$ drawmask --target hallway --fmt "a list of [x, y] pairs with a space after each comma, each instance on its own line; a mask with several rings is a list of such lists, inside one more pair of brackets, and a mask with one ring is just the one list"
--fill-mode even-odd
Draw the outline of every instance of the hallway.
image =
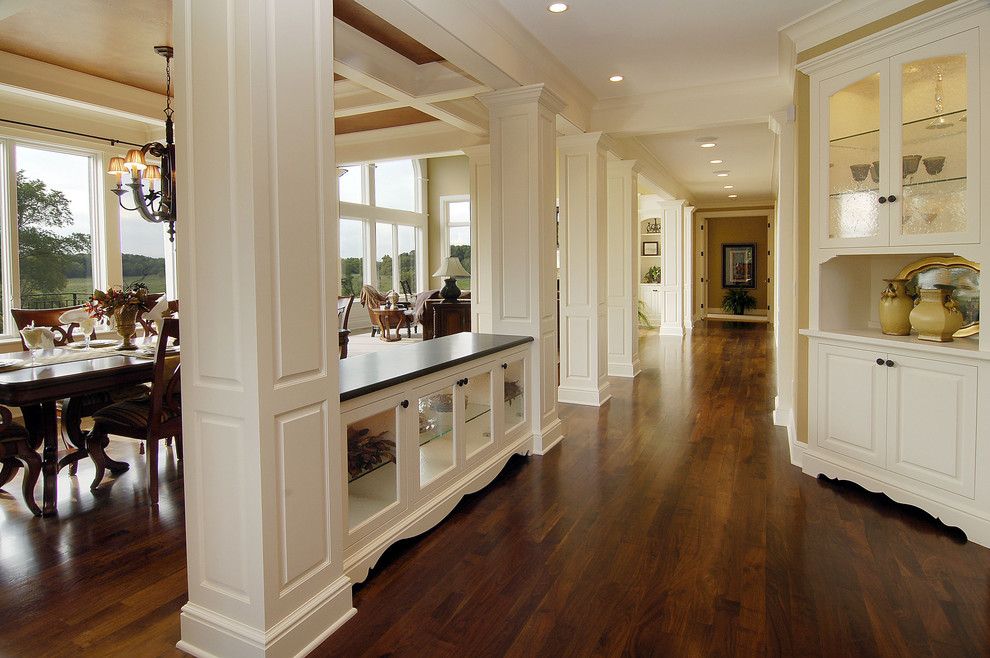
[[641, 339], [644, 373], [634, 381], [613, 379], [613, 399], [601, 409], [565, 406], [566, 441], [543, 459], [518, 460], [483, 494], [464, 501], [439, 529], [385, 554], [386, 567], [354, 591], [358, 614], [322, 646], [317, 655], [420, 655], [427, 645], [433, 655], [713, 655], [972, 656], [990, 653], [990, 620], [987, 615], [990, 550], [966, 543], [919, 513], [853, 487], [811, 479], [790, 464], [784, 432], [772, 426], [772, 336], [765, 325], [700, 325], [683, 343]]
[[[313, 655], [424, 655], [439, 656], [715, 655], [972, 656], [990, 653], [990, 551], [967, 543], [917, 513], [856, 489], [811, 479], [790, 465], [783, 431], [770, 425], [772, 337], [765, 326], [707, 323], [682, 342], [642, 338], [643, 374], [634, 381], [614, 380], [614, 398], [602, 408], [565, 406], [566, 441], [544, 458], [515, 459], [487, 490], [466, 500], [434, 531], [393, 548], [354, 595], [357, 614]], [[9, 494], [0, 499], [0, 554], [0, 618], [12, 620], [0, 643], [0, 655], [178, 655], [179, 609], [186, 596], [182, 479], [166, 457], [161, 510], [152, 515], [142, 499], [142, 468], [131, 469], [97, 496], [65, 486], [64, 518], [36, 521]], [[137, 462], [136, 450], [127, 444], [115, 447], [121, 457]], [[91, 466], [80, 467], [79, 483], [89, 482]]]

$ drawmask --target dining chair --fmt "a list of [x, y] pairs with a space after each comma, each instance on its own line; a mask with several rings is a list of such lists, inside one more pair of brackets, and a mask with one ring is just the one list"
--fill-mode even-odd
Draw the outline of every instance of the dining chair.
[[[146, 313], [152, 308], [165, 293], [149, 293], [145, 299], [145, 305], [147, 308], [138, 312], [137, 321], [142, 328], [146, 337], [157, 335], [158, 332], [154, 322], [145, 317]], [[169, 300], [167, 304], [167, 309], [163, 315], [166, 316], [173, 316], [179, 312], [179, 303], [177, 299], [175, 300]]]
[[42, 512], [34, 499], [34, 490], [41, 473], [42, 465], [41, 457], [32, 446], [29, 433], [24, 426], [14, 421], [10, 409], [0, 405], [0, 466], [0, 488], [4, 487], [15, 476], [18, 469], [23, 466], [25, 471], [22, 483], [22, 494], [26, 505], [35, 516], [41, 516]]
[[[95, 411], [111, 403], [138, 397], [145, 397], [149, 394], [147, 387], [139, 385], [130, 385], [108, 391], [81, 395], [64, 400], [60, 404], [62, 427], [68, 437], [68, 441], [75, 449], [59, 461], [58, 469], [68, 466], [70, 475], [76, 475], [78, 461], [86, 456], [85, 441], [81, 427], [83, 418], [91, 417]], [[58, 320], [63, 313], [83, 307], [75, 306], [51, 309], [11, 309], [11, 314], [19, 331], [30, 325], [49, 327], [54, 335], [54, 343], [56, 347], [62, 347], [74, 341], [74, 332], [78, 327], [77, 322], [64, 325]], [[21, 335], [21, 342], [25, 352], [29, 349]]]
[[111, 434], [145, 441], [148, 475], [148, 491], [150, 504], [158, 504], [158, 442], [163, 439], [175, 437], [178, 460], [182, 459], [181, 390], [179, 357], [168, 353], [169, 338], [174, 339], [174, 344], [179, 345], [179, 320], [175, 318], [165, 318], [156, 348], [151, 393], [145, 398], [127, 400], [109, 405], [94, 413], [94, 428], [87, 434], [86, 446], [96, 466], [96, 474], [90, 488], [95, 490], [101, 483], [109, 464], [109, 459], [105, 452]]
[[379, 308], [386, 302], [386, 297], [382, 292], [368, 284], [362, 286], [359, 300], [361, 305], [367, 309], [369, 314], [369, 318], [371, 322], [372, 328], [371, 336], [374, 337], [377, 332], [377, 328], [376, 319], [372, 313], [372, 309]]
[[341, 360], [347, 358], [348, 352], [349, 336], [350, 332], [348, 328], [349, 317], [354, 300], [354, 295], [348, 296], [338, 296], [337, 306], [338, 322], [338, 355]]

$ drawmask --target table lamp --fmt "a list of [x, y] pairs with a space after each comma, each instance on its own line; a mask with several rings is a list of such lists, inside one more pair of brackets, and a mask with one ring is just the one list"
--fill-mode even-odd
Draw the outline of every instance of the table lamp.
[[456, 277], [469, 277], [470, 275], [463, 267], [457, 256], [450, 256], [442, 261], [441, 267], [432, 275], [438, 277], [443, 277], [445, 284], [440, 292], [440, 296], [447, 302], [455, 302], [459, 297], [461, 292], [457, 286], [456, 281]]

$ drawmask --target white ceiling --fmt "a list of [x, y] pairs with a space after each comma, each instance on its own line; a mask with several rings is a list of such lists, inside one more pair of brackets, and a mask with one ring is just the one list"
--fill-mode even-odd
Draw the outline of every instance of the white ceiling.
[[[773, 136], [766, 123], [758, 124], [726, 126], [715, 129], [709, 128], [687, 132], [645, 136], [640, 136], [638, 141], [669, 168], [671, 172], [691, 193], [695, 204], [734, 203], [742, 205], [770, 201]], [[702, 137], [716, 137], [717, 148], [701, 148], [697, 140]], [[730, 176], [722, 178], [713, 174], [718, 170], [729, 170]], [[725, 163], [713, 165], [708, 162], [713, 159], [722, 159]], [[723, 185], [734, 185], [732, 190], [724, 190]], [[729, 199], [728, 194], [738, 194], [738, 199]]]
[[[833, 2], [828, 0], [568, 0], [569, 10], [560, 14], [547, 12], [548, 0], [500, 0], [501, 4], [599, 98], [631, 96], [668, 90], [778, 75], [778, 29]], [[611, 83], [607, 79], [616, 72], [626, 77], [622, 83]]]

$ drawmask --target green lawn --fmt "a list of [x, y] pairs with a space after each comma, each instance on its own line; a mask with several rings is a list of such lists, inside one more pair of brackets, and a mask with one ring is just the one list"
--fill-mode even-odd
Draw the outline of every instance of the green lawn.
[[[90, 280], [86, 278], [69, 278], [63, 292], [68, 293], [84, 293], [88, 295], [92, 295], [93, 289], [92, 284]], [[150, 292], [164, 292], [166, 289], [164, 275], [156, 274], [144, 277], [143, 281], [147, 286]], [[129, 278], [125, 277], [125, 283], [129, 284], [137, 281], [137, 278]]]

